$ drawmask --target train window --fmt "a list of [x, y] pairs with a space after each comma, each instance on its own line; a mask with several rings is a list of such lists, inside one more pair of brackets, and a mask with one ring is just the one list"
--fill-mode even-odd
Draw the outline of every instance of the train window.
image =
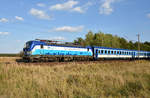
[[108, 51], [108, 54], [110, 54], [110, 51]]
[[113, 54], [113, 51], [111, 51], [111, 54]]
[[116, 54], [116, 51], [114, 51], [114, 54]]
[[107, 54], [107, 50], [105, 50], [105, 54]]
[[100, 55], [100, 50], [98, 51], [99, 53]]
[[103, 50], [101, 50], [101, 54], [103, 54]]
[[121, 56], [121, 51], [119, 53]]
[[117, 51], [117, 54], [119, 54], [119, 51]]
[[40, 46], [41, 46], [41, 49], [45, 48], [44, 47], [42, 43]]

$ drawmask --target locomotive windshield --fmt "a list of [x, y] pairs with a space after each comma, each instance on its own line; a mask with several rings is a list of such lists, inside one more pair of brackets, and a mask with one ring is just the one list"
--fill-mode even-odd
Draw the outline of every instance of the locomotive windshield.
[[25, 48], [30, 48], [32, 44], [32, 42], [28, 42], [25, 44]]

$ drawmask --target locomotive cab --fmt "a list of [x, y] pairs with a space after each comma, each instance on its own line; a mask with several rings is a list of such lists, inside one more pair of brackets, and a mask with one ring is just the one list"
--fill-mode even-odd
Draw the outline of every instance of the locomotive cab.
[[28, 56], [31, 55], [31, 51], [33, 46], [33, 42], [31, 41], [27, 41], [29, 42], [26, 42], [23, 49], [24, 55], [24, 56]]

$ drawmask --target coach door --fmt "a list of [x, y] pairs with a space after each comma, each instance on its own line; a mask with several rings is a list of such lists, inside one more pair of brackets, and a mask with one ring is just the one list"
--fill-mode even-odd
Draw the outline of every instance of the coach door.
[[98, 58], [98, 49], [96, 49], [96, 53], [95, 54], [97, 60]]
[[136, 58], [135, 57], [135, 52], [132, 52], [132, 59]]

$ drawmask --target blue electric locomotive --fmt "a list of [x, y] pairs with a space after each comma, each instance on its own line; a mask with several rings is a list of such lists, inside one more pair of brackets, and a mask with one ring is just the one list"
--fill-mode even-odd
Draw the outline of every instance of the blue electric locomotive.
[[61, 58], [61, 60], [65, 58], [74, 59], [80, 58], [81, 59], [91, 59], [93, 56], [92, 48], [90, 47], [83, 47], [74, 45], [64, 44], [56, 44], [56, 41], [46, 40], [34, 40], [32, 41], [28, 41], [25, 45], [24, 50], [23, 48], [24, 54], [23, 58], [26, 59], [30, 60], [42, 58], [47, 59], [56, 58], [60, 60]]

